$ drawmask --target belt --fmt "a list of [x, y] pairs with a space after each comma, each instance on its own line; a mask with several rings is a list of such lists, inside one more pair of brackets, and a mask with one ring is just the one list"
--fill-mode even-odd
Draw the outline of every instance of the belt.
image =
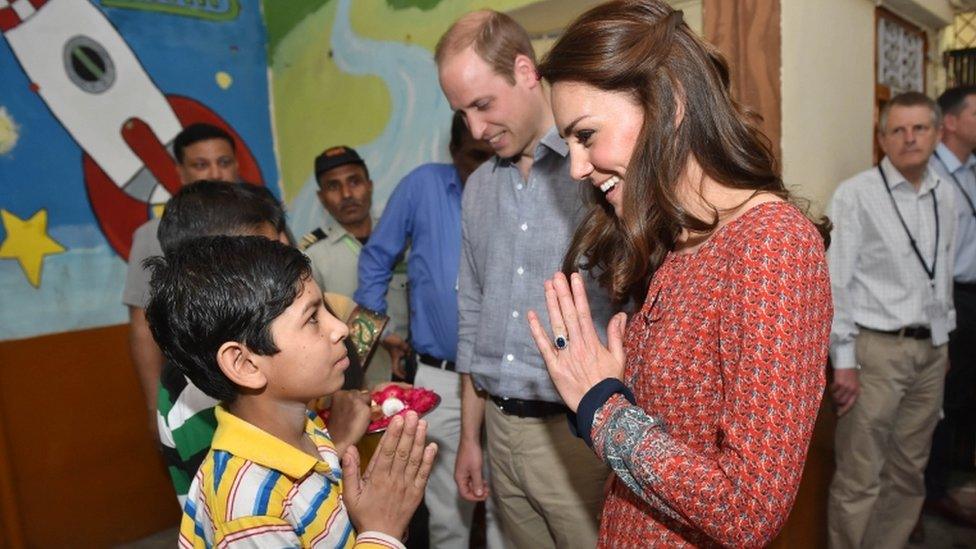
[[954, 290], [970, 293], [976, 293], [976, 282], [954, 282]]
[[923, 326], [910, 326], [895, 330], [880, 330], [866, 327], [858, 325], [860, 328], [882, 334], [919, 340], [931, 339], [931, 332], [930, 328]]
[[443, 370], [451, 371], [455, 371], [455, 363], [450, 361], [439, 359], [430, 355], [422, 354], [417, 354], [418, 360], [420, 363]]
[[568, 409], [564, 404], [545, 401], [533, 400], [526, 400], [514, 398], [507, 398], [490, 395], [490, 398], [501, 411], [505, 414], [525, 418], [542, 418], [565, 413]]

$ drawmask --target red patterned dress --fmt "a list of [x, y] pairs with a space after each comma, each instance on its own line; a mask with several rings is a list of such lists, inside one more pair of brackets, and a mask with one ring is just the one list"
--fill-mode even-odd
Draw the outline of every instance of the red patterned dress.
[[597, 411], [591, 432], [596, 453], [612, 467], [615, 476], [601, 517], [600, 547], [763, 546], [775, 536], [787, 518], [797, 491], [823, 388], [832, 306], [824, 243], [814, 226], [794, 206], [781, 202], [759, 204], [725, 226], [693, 254], [669, 254], [653, 278], [645, 304], [629, 325], [625, 344], [627, 359], [624, 384], [633, 390], [638, 406], [633, 406], [617, 393]]

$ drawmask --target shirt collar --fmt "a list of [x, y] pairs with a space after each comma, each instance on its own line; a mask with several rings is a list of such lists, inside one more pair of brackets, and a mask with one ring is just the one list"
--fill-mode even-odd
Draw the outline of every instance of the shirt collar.
[[927, 165], [921, 186], [918, 192], [915, 191], [914, 187], [899, 171], [891, 162], [889, 158], [885, 156], [880, 165], [887, 179], [888, 188], [894, 190], [898, 187], [904, 185], [914, 194], [922, 195], [932, 190], [937, 186], [939, 179], [934, 174], [932, 169]]
[[540, 143], [544, 145], [554, 152], [563, 157], [567, 156], [569, 152], [568, 143], [559, 135], [557, 127], [554, 124], [543, 137]]
[[935, 153], [938, 159], [943, 163], [949, 174], [953, 174], [962, 169], [968, 169], [976, 165], [976, 157], [971, 152], [966, 159], [963, 165], [956, 156], [944, 143], [940, 142], [937, 146]]
[[341, 478], [341, 468], [332, 443], [326, 434], [316, 426], [310, 417], [306, 418], [305, 431], [320, 452], [321, 459], [316, 459], [227, 411], [223, 405], [218, 405], [215, 409], [217, 425], [212, 444], [213, 450], [224, 450], [236, 456], [273, 470], [279, 471], [290, 478], [298, 480], [314, 470], [323, 474], [336, 484]]
[[[541, 139], [534, 152], [534, 159], [537, 160], [541, 158], [546, 154], [545, 148], [565, 158], [569, 153], [568, 143], [559, 135], [557, 127], [554, 124]], [[501, 158], [496, 155], [495, 160], [495, 169], [500, 165], [512, 165], [510, 159]]]
[[[339, 242], [344, 237], [348, 235], [352, 239], [359, 241], [349, 233], [343, 226], [333, 219], [329, 228], [326, 239], [328, 242], [333, 244]], [[377, 219], [371, 217], [372, 227], [375, 229], [377, 223]]]

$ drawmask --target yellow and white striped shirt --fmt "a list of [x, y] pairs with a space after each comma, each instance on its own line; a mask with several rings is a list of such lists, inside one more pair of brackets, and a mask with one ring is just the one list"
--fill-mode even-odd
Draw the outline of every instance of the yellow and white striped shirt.
[[319, 419], [311, 412], [304, 428], [322, 456], [318, 460], [251, 424], [231, 414], [222, 405], [215, 408], [217, 424], [212, 447], [190, 486], [180, 529], [179, 546], [196, 548], [229, 547], [404, 548], [394, 537], [376, 532], [364, 532], [357, 536], [343, 503], [340, 461], [334, 446]]

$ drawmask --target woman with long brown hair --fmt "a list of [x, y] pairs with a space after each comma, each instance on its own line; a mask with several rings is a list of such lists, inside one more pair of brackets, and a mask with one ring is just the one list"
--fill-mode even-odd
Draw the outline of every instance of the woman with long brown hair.
[[791, 200], [768, 144], [750, 115], [729, 96], [729, 67], [717, 51], [691, 32], [678, 13], [659, 0], [620, 0], [601, 5], [580, 16], [557, 42], [538, 71], [551, 85], [556, 124], [570, 145], [572, 176], [591, 185], [594, 202], [566, 257], [565, 272], [583, 268], [595, 273], [618, 301], [637, 303], [636, 315], [619, 314], [609, 323], [607, 347], [596, 336], [580, 275], [558, 273], [545, 286], [552, 339], [532, 312], [529, 325], [558, 391], [575, 416], [575, 429], [615, 472], [601, 519], [601, 546], [761, 546], [769, 542], [786, 520], [797, 490], [823, 389], [832, 308], [825, 253], [827, 220], [814, 225]]

